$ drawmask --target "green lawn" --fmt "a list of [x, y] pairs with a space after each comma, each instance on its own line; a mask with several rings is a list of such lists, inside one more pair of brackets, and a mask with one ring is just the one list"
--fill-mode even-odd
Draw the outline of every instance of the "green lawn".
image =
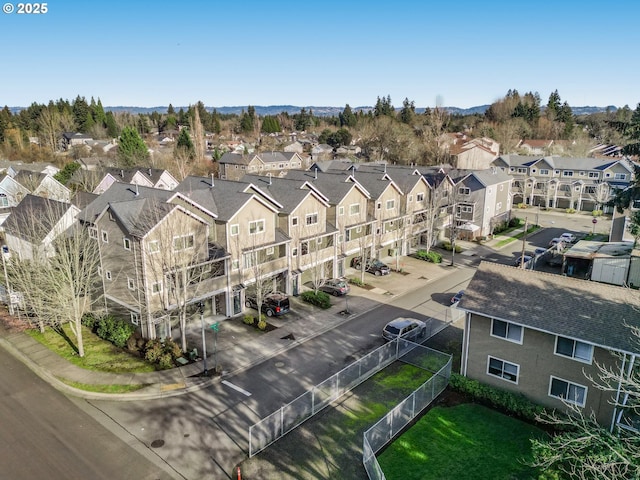
[[535, 427], [482, 406], [473, 404], [463, 404], [452, 407], [434, 407], [411, 428], [387, 447], [378, 459], [387, 479], [417, 480], [440, 479], [473, 480], [494, 480], [535, 479], [540, 473], [522, 462], [531, 458], [530, 438], [544, 436], [545, 432]]
[[44, 334], [36, 330], [26, 330], [29, 335], [62, 357], [85, 369], [106, 372], [123, 373], [148, 372], [156, 370], [153, 365], [116, 347], [111, 343], [101, 339], [85, 327], [82, 327], [85, 353], [84, 357], [78, 357], [75, 345], [75, 337], [68, 324], [64, 324], [62, 334], [50, 328], [46, 328]]

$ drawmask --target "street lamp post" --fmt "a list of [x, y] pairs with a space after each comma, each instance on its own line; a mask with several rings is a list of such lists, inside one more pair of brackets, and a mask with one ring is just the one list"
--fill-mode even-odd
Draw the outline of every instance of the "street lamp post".
[[204, 375], [208, 377], [207, 361], [207, 357], [205, 337], [205, 327], [203, 313], [204, 315], [204, 304], [201, 300], [198, 304], [198, 307], [200, 315], [201, 322], [202, 338], [202, 349], [203, 353], [204, 371]]

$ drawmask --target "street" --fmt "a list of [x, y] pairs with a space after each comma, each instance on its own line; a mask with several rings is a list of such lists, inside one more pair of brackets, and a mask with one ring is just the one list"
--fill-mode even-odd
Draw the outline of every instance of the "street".
[[144, 480], [162, 480], [176, 478], [140, 454], [123, 440], [124, 434], [117, 435], [107, 430], [88, 414], [78, 409], [73, 402], [38, 377], [19, 361], [0, 348], [0, 367], [3, 373], [0, 385], [0, 416], [1, 420], [0, 437], [0, 462], [3, 478], [19, 480], [41, 479], [62, 480], [102, 479], [106, 480], [132, 478]]

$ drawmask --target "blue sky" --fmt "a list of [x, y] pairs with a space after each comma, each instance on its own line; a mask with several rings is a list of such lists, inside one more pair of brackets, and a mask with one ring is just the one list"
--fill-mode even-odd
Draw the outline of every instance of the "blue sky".
[[91, 1], [51, 0], [46, 15], [0, 14], [0, 37], [3, 47], [0, 66], [0, 105], [19, 106], [60, 98], [99, 97], [105, 106], [186, 106], [200, 100], [208, 106], [269, 105], [361, 106], [374, 104], [377, 97], [389, 95], [397, 108], [406, 96], [419, 107], [440, 105], [464, 107], [489, 104], [514, 87], [521, 93], [538, 90], [544, 104], [554, 89], [572, 106], [597, 105], [635, 106], [640, 100], [640, 30], [637, 26], [640, 3], [628, 1], [593, 2], [589, 0], [486, 1], [333, 0], [296, 2], [285, 0], [187, 1]]

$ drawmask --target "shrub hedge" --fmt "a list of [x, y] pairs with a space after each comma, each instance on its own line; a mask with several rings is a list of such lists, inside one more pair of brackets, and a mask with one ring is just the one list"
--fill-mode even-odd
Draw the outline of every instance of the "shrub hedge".
[[310, 303], [324, 309], [331, 308], [331, 302], [330, 297], [327, 293], [320, 291], [306, 291], [301, 294], [302, 300], [308, 303]]
[[442, 256], [438, 252], [421, 249], [416, 252], [415, 255], [416, 258], [425, 261], [429, 261], [433, 263], [442, 263]]
[[449, 384], [453, 389], [469, 396], [475, 401], [531, 422], [535, 422], [537, 416], [543, 412], [544, 408], [541, 406], [532, 402], [522, 395], [509, 392], [489, 386], [455, 373], [451, 373]]
[[82, 323], [99, 337], [112, 343], [116, 346], [122, 348], [126, 346], [129, 339], [135, 331], [136, 327], [131, 323], [114, 317], [109, 315], [98, 317], [91, 314], [87, 314], [82, 318]]

